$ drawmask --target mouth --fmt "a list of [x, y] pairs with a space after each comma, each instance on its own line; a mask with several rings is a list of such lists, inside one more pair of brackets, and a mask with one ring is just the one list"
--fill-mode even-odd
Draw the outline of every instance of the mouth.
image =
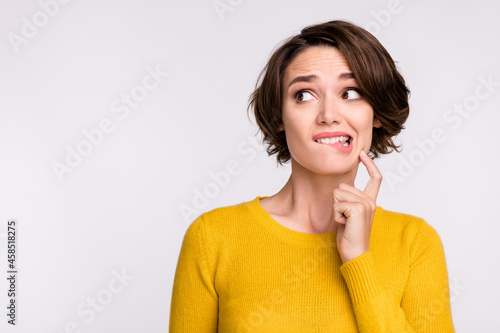
[[352, 143], [353, 139], [351, 136], [347, 135], [343, 135], [341, 136], [324, 137], [314, 140], [318, 143], [323, 144], [335, 144], [340, 142], [344, 147], [348, 147]]
[[354, 139], [349, 133], [341, 131], [337, 131], [333, 132], [322, 132], [317, 134], [313, 136], [313, 140], [317, 143], [326, 147], [330, 147], [335, 149], [340, 152], [348, 154], [352, 152], [354, 145]]

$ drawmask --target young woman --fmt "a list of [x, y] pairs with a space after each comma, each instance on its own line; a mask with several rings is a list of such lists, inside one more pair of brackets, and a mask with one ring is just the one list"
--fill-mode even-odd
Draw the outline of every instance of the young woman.
[[[345, 21], [332, 21], [306, 28], [283, 44], [274, 52], [262, 73], [248, 105], [253, 111], [270, 155], [276, 154], [279, 163], [291, 162], [291, 176], [281, 190], [273, 196], [259, 196], [250, 201], [205, 212], [191, 224], [185, 234], [175, 274], [170, 315], [170, 332], [431, 332], [454, 332], [451, 313], [447, 270], [442, 243], [436, 231], [422, 218], [386, 210], [375, 203], [383, 176], [371, 159], [398, 149], [391, 138], [401, 131], [409, 113], [408, 90], [391, 57], [377, 39], [363, 29]], [[360, 161], [367, 169], [371, 178], [363, 191], [353, 187]]]

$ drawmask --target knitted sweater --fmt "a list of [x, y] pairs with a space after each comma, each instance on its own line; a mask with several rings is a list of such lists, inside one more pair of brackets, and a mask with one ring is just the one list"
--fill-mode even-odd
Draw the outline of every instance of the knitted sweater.
[[322, 332], [398, 332], [454, 332], [450, 304], [448, 276], [442, 243], [436, 231], [422, 218], [386, 210], [378, 206], [375, 213], [370, 238], [370, 250], [350, 261], [343, 263], [336, 247], [336, 232], [321, 234], [308, 234], [288, 229], [277, 222], [260, 206], [260, 200], [266, 196], [258, 196], [254, 200], [216, 209], [202, 214], [189, 227], [185, 233], [175, 272], [170, 311], [170, 333], [187, 332], [200, 333], [211, 332], [228, 333], [251, 332]]

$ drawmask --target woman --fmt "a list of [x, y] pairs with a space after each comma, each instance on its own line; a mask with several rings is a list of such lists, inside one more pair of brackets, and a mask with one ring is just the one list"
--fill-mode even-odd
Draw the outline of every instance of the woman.
[[[272, 197], [258, 196], [254, 200], [205, 212], [191, 224], [185, 234], [175, 274], [170, 315], [170, 332], [454, 332], [451, 314], [447, 270], [442, 243], [436, 231], [421, 218], [386, 210], [375, 204], [382, 177], [372, 159], [398, 149], [391, 139], [402, 130], [409, 113], [408, 90], [391, 57], [377, 39], [363, 29], [345, 21], [332, 21], [305, 28], [275, 51], [263, 71], [249, 104], [263, 133], [269, 155], [276, 154], [279, 163], [291, 162], [291, 176], [282, 189]], [[363, 192], [353, 186], [360, 161], [367, 168], [370, 178]]]

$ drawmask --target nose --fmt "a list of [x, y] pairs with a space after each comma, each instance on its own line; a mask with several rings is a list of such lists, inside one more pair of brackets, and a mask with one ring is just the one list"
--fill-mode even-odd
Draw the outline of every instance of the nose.
[[340, 123], [342, 118], [341, 107], [338, 102], [333, 98], [329, 98], [327, 97], [323, 99], [322, 103], [320, 103], [317, 118], [317, 123], [321, 125], [329, 125], [335, 122]]

